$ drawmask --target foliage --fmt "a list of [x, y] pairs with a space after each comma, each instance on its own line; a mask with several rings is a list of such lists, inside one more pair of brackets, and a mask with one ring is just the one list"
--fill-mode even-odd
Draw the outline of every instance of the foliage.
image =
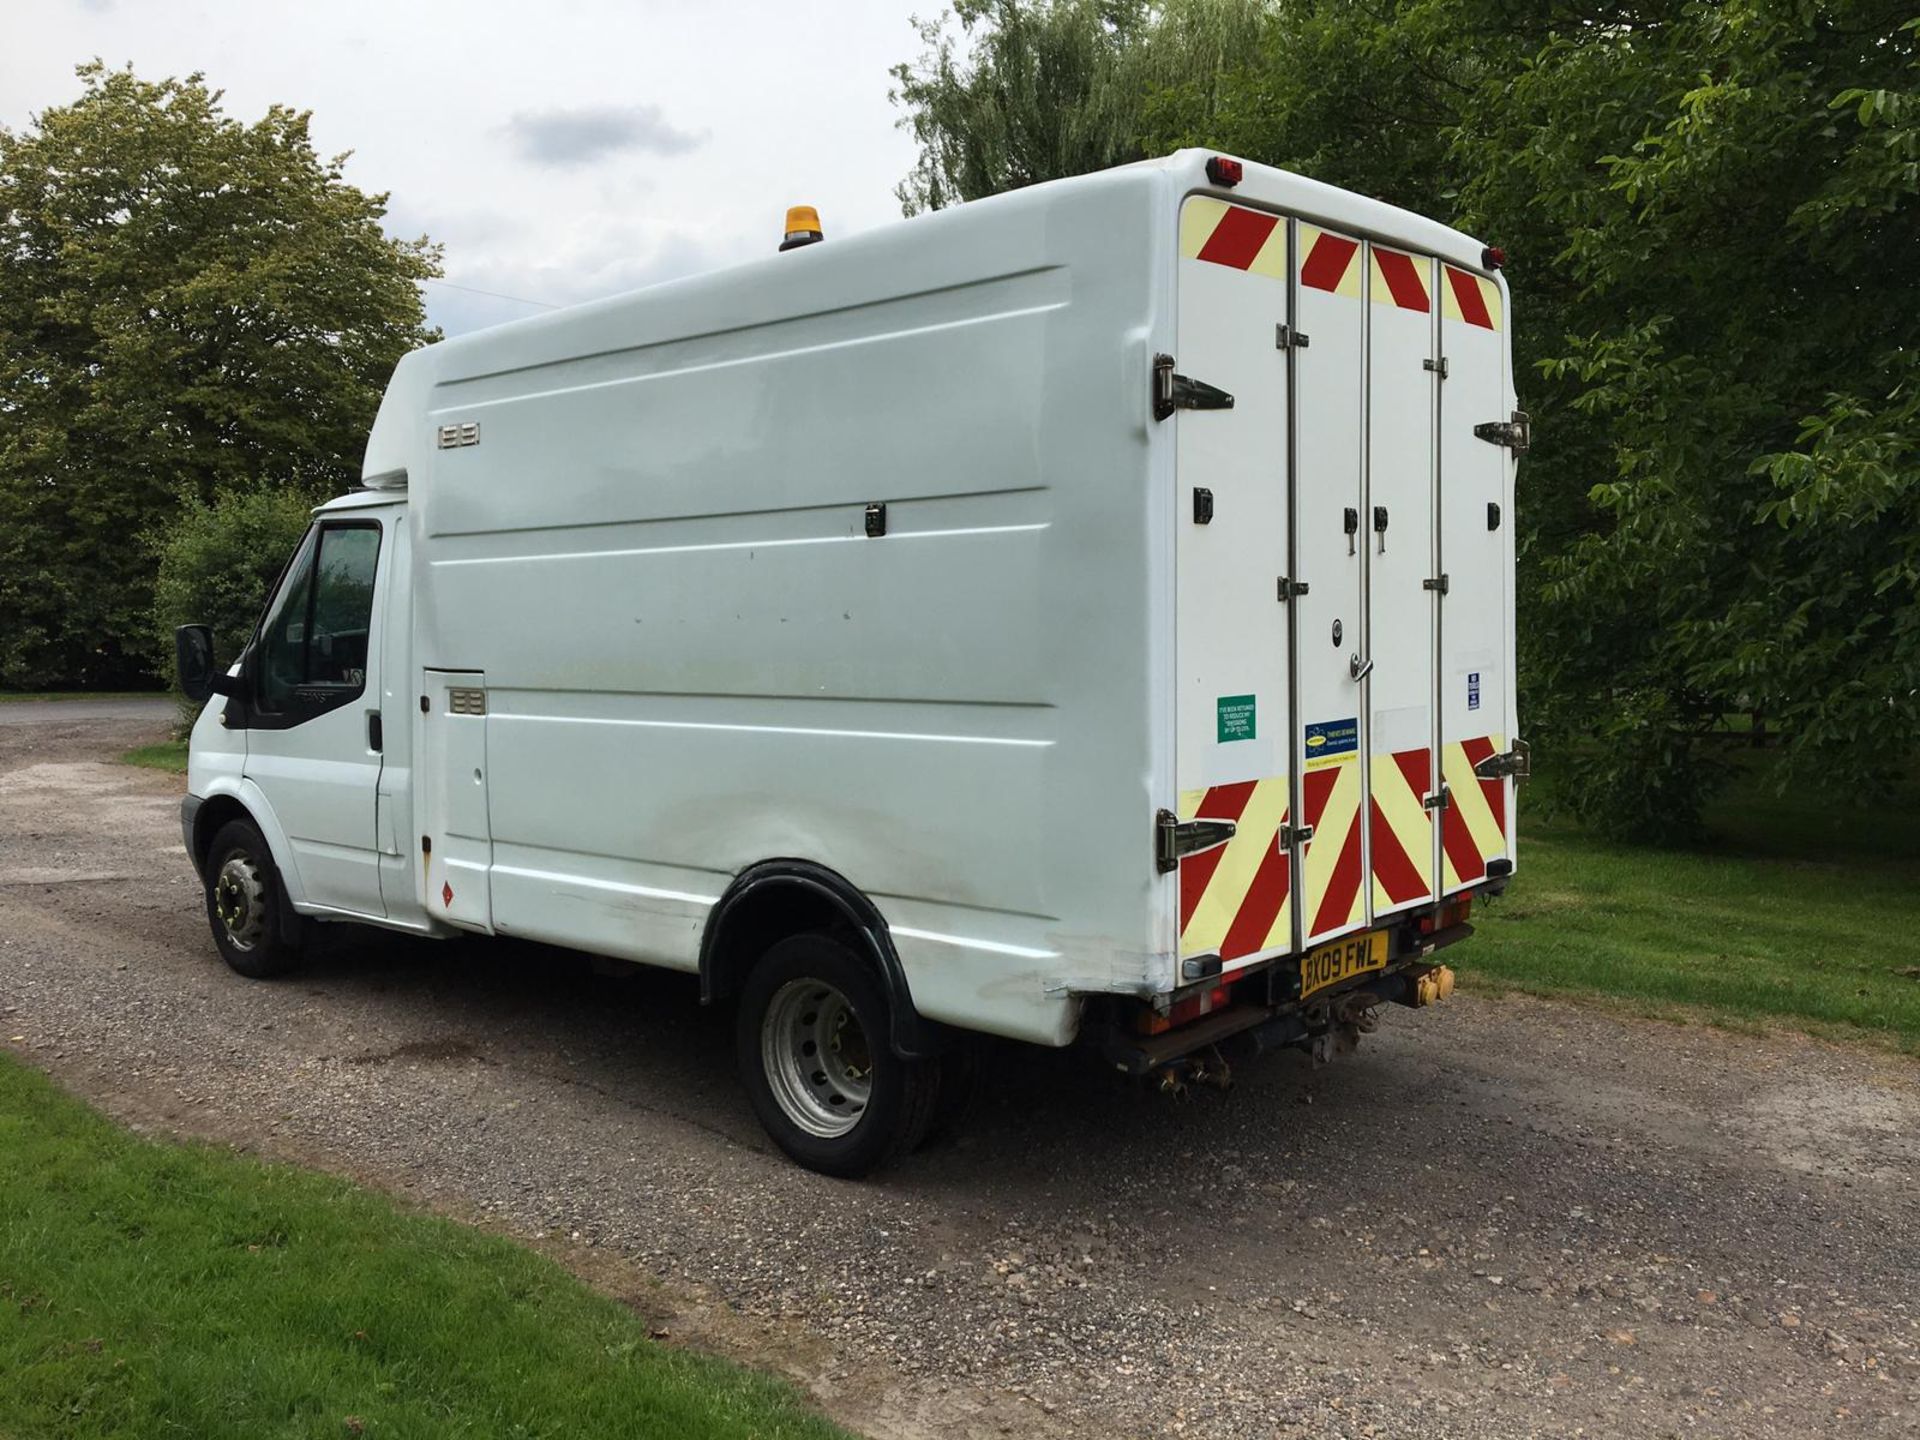
[[1871, 1037], [1920, 1056], [1920, 975], [1912, 946], [1897, 940], [1920, 922], [1920, 790], [1910, 785], [1880, 806], [1837, 807], [1821, 785], [1809, 782], [1779, 793], [1771, 753], [1746, 751], [1705, 814], [1711, 853], [1624, 847], [1562, 816], [1529, 825], [1513, 887], [1499, 903], [1474, 907], [1474, 943], [1459, 950], [1462, 984], [1609, 998], [1647, 1014], [1705, 1013], [1716, 1019], [1777, 1024], [1854, 1039]]
[[1259, 14], [1237, 0], [1191, 0], [1156, 7], [1143, 0], [1060, 0], [1039, 6], [1018, 0], [957, 0], [950, 19], [974, 44], [963, 53], [947, 15], [917, 25], [925, 51], [918, 63], [895, 66], [893, 100], [909, 112], [904, 120], [922, 148], [918, 164], [897, 191], [908, 215], [1069, 174], [1083, 173], [1144, 158], [1144, 111], [1151, 96], [1170, 86], [1195, 97], [1211, 93], [1237, 46], [1252, 40]]
[[[1128, 10], [1123, 26], [1072, 0], [1005, 0], [962, 17], [1104, 60], [1105, 86], [1057, 87], [1053, 134], [1035, 133], [1028, 80], [1037, 46], [979, 33], [963, 62], [946, 51], [899, 95], [923, 148], [908, 202], [934, 203], [1192, 143], [1220, 148], [1393, 201], [1498, 241], [1511, 255], [1518, 387], [1535, 420], [1535, 448], [1522, 467], [1519, 523], [1522, 710], [1540, 765], [1579, 772], [1565, 803], [1625, 834], [1674, 839], [1692, 833], [1718, 774], [1703, 738], [1729, 712], [1761, 716], [1788, 751], [1782, 777], [1818, 772], [1832, 785], [1885, 789], [1920, 742], [1920, 300], [1906, 273], [1920, 232], [1920, 43], [1908, 0], [1619, 0], [1606, 4], [1507, 0], [1250, 0], [1236, 8], [1256, 39], [1228, 47], [1226, 69], [1185, 73], [1154, 50], [1195, 8], [1175, 1]], [[1023, 136], [1021, 172], [970, 162], [1008, 126]], [[1075, 145], [1075, 104], [1095, 108], [1101, 146]]]
[[14, 1061], [0, 1057], [0, 1279], [0, 1372], [6, 1375], [3, 1425], [9, 1434], [79, 1439], [174, 1435], [233, 1440], [273, 1437], [653, 1437], [845, 1440], [781, 1382], [650, 1341], [646, 1321], [620, 1302], [591, 1293], [552, 1261], [478, 1230], [411, 1213], [350, 1184], [221, 1150], [140, 1140], [111, 1125]]
[[343, 180], [344, 156], [323, 161], [311, 147], [307, 115], [277, 105], [250, 125], [230, 118], [200, 76], [154, 83], [94, 63], [80, 68], [83, 93], [73, 104], [44, 111], [23, 131], [0, 131], [0, 514], [0, 684], [118, 684], [141, 676], [155, 559], [138, 538], [163, 527], [188, 494], [204, 501], [267, 474], [311, 499], [350, 485], [386, 378], [402, 353], [430, 340], [416, 282], [439, 273], [438, 249], [424, 240], [395, 241], [381, 230], [386, 197], [365, 194]]
[[175, 518], [156, 539], [157, 563], [148, 654], [153, 669], [167, 675], [173, 663], [175, 627], [190, 622], [213, 626], [216, 658], [223, 667], [237, 658], [251, 636], [271, 586], [309, 526], [309, 505], [297, 490], [255, 485], [232, 490], [210, 503], [191, 493], [184, 496]]

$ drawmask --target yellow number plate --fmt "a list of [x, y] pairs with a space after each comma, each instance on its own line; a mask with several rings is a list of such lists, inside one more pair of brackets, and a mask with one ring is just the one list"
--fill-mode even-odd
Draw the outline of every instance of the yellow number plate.
[[1305, 998], [1325, 988], [1356, 976], [1385, 968], [1387, 960], [1388, 938], [1385, 930], [1352, 936], [1317, 948], [1301, 961], [1301, 997]]

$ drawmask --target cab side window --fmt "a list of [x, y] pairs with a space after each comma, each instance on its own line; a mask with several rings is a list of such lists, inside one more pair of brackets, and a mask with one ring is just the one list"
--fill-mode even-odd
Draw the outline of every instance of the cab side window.
[[364, 692], [370, 647], [370, 626], [381, 534], [378, 524], [358, 523], [323, 525], [310, 532], [290, 567], [261, 627], [260, 658], [253, 704], [261, 717], [276, 717], [284, 724], [295, 724], [355, 699]]

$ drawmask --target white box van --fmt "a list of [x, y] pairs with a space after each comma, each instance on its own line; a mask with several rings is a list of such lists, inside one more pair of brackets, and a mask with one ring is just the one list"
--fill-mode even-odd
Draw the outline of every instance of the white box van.
[[699, 974], [704, 997], [739, 1001], [739, 1058], [758, 1113], [801, 1164], [855, 1174], [917, 1141], [954, 1087], [960, 1031], [1091, 1047], [1122, 1068], [1178, 1079], [1230, 1036], [1331, 1052], [1387, 1001], [1423, 1004], [1451, 987], [1433, 952], [1468, 933], [1472, 898], [1503, 886], [1514, 866], [1513, 483], [1527, 428], [1513, 398], [1508, 297], [1496, 250], [1428, 220], [1288, 173], [1196, 151], [1006, 195], [424, 348], [400, 362], [367, 445], [363, 489], [322, 507], [237, 665], [217, 674], [205, 630], [182, 631], [183, 682], [216, 696], [194, 729], [184, 826], [221, 952], [243, 974], [283, 969], [311, 923], [344, 919], [427, 935], [502, 934]]

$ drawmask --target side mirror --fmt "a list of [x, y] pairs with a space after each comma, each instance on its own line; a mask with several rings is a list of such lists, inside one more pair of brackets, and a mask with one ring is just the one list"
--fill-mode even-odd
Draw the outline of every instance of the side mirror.
[[233, 683], [219, 668], [215, 659], [212, 629], [205, 625], [187, 625], [176, 628], [176, 668], [181, 692], [194, 703], [203, 702], [214, 693], [229, 694]]

